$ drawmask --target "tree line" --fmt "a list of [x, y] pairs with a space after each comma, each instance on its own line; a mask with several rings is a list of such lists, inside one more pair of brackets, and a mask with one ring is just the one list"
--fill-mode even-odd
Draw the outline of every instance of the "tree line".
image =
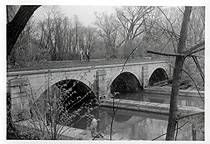
[[[10, 55], [13, 62], [15, 61], [21, 64], [30, 61], [38, 61], [43, 60], [58, 61], [74, 59], [78, 59], [79, 51], [82, 50], [86, 53], [90, 52], [92, 58], [126, 58], [132, 50], [136, 48], [136, 52], [131, 55], [135, 57], [152, 56], [146, 53], [146, 50], [159, 50], [169, 52], [173, 51], [176, 52], [177, 42], [179, 35], [178, 33], [180, 29], [180, 20], [183, 14], [183, 7], [161, 7], [163, 15], [157, 7], [142, 7], [134, 6], [117, 7], [114, 12], [110, 14], [104, 13], [95, 13], [95, 21], [94, 25], [88, 26], [84, 26], [76, 15], [71, 19], [64, 15], [61, 11], [58, 6], [42, 6], [44, 9], [44, 18], [38, 21], [33, 17], [31, 17], [19, 37]], [[193, 20], [190, 26], [191, 31], [187, 39], [189, 47], [203, 40], [205, 27], [204, 20], [204, 7], [195, 7], [193, 11]], [[8, 18], [7, 17], [8, 23], [13, 18], [20, 6], [7, 6]], [[168, 20], [164, 17], [164, 15], [167, 16]]]

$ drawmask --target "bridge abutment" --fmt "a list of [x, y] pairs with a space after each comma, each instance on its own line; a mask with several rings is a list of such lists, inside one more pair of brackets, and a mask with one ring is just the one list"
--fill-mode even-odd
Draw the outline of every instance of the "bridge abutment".
[[30, 96], [28, 96], [32, 93], [30, 93], [29, 82], [27, 78], [23, 77], [16, 77], [16, 78], [9, 80], [8, 79], [7, 88], [7, 93], [10, 93], [11, 97], [11, 116], [12, 116], [14, 121], [18, 121], [23, 119], [27, 119], [29, 116], [29, 109]]

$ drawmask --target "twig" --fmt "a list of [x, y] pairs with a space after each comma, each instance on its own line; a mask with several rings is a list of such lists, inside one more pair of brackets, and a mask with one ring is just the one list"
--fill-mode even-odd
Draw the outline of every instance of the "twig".
[[113, 98], [113, 112], [111, 124], [110, 131], [110, 140], [112, 140], [112, 132], [114, 119], [115, 114], [116, 110], [115, 112], [114, 107], [115, 109], [114, 104], [114, 95]]
[[182, 14], [184, 14], [183, 10], [181, 10], [177, 5], [177, 7]]
[[123, 65], [123, 67], [120, 73], [122, 73], [124, 69], [125, 65], [127, 62], [132, 53], [141, 45], [141, 43], [134, 48], [126, 59], [126, 60]]
[[204, 112], [199, 112], [201, 113], [197, 113], [188, 115], [182, 116], [176, 119], [179, 120], [187, 117], [194, 116], [202, 114], [204, 114]]
[[[196, 53], [205, 49], [205, 47], [202, 48], [197, 50], [196, 50], [186, 55], [186, 57], [189, 55], [193, 55], [191, 54]], [[201, 56], [200, 55], [200, 57], [201, 57]]]
[[167, 42], [161, 50], [161, 52], [164, 50], [170, 41], [172, 37], [171, 35]]
[[182, 57], [186, 56], [184, 54], [170, 53], [164, 53], [151, 51], [147, 51], [147, 53], [157, 54], [157, 55], [170, 56], [184, 56]]
[[191, 48], [184, 51], [181, 53], [188, 55], [190, 54], [195, 50], [200, 47], [205, 45], [205, 41], [202, 42], [192, 47]]
[[176, 133], [175, 138], [175, 142], [177, 140], [178, 132], [178, 121], [176, 121], [177, 130]]
[[[180, 129], [190, 121], [188, 121], [182, 125], [177, 129], [177, 128], [173, 130], [170, 131], [170, 132]], [[161, 135], [151, 140], [153, 141], [167, 134], [168, 133], [165, 133]]]
[[[202, 102], [205, 103], [203, 98], [202, 97], [198, 88], [197, 85], [194, 80], [191, 76], [186, 70], [182, 69], [190, 78], [193, 82], [196, 87], [198, 93], [200, 98], [201, 98]], [[184, 62], [184, 64], [185, 64], [185, 63]]]
[[180, 53], [164, 53], [152, 51], [147, 51], [147, 53], [158, 54], [156, 55], [170, 56], [176, 56], [174, 57], [178, 56], [187, 57], [185, 56], [194, 57], [198, 57], [200, 56], [192, 55], [193, 54], [188, 55]]
[[[173, 26], [170, 20], [169, 19], [160, 7], [157, 7], [165, 17], [169, 23], [171, 27], [173, 34], [176, 34], [173, 28]], [[178, 40], [177, 37], [176, 37], [176, 40], [178, 44]], [[176, 35], [175, 35], [176, 36]]]
[[204, 83], [205, 79], [204, 73], [203, 73], [199, 63], [197, 57], [192, 57], [200, 73], [200, 75], [203, 80]]

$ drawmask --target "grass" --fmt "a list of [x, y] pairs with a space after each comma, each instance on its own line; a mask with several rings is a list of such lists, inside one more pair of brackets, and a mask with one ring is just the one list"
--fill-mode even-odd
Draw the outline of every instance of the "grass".
[[[9, 68], [8, 66], [7, 70], [8, 72], [12, 71], [16, 71], [33, 70], [52, 69], [59, 68], [64, 68], [81, 67], [89, 66], [106, 65], [117, 64], [121, 64], [125, 63], [126, 60], [124, 59], [108, 59], [110, 60], [104, 59], [92, 59], [90, 62], [86, 61], [81, 62], [78, 60], [59, 61], [51, 61], [33, 62], [28, 62], [23, 65], [15, 66]], [[145, 58], [137, 58], [133, 59], [129, 59], [127, 62], [127, 63], [147, 61], [153, 61], [153, 60]]]

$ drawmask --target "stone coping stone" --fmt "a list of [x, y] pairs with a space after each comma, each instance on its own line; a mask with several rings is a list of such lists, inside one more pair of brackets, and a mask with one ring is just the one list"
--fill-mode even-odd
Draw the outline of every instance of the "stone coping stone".
[[[115, 99], [114, 102], [114, 107], [116, 108], [127, 109], [131, 110], [142, 111], [156, 113], [165, 114], [169, 114], [170, 104], [155, 103], [151, 102], [139, 101], [127, 100], [119, 99]], [[204, 110], [196, 107], [182, 106], [178, 106], [178, 114], [181, 115], [191, 114], [200, 113], [204, 112]], [[113, 99], [103, 99], [100, 101], [100, 105], [102, 106], [109, 107], [113, 107]]]
[[[149, 92], [161, 94], [171, 94], [171, 87], [165, 87], [153, 86], [149, 86], [144, 89], [146, 92]], [[200, 93], [201, 96], [204, 97], [205, 93], [204, 91], [199, 91], [199, 93], [198, 92], [197, 90], [179, 90], [179, 95], [183, 96], [196, 97], [200, 97], [199, 94]]]

